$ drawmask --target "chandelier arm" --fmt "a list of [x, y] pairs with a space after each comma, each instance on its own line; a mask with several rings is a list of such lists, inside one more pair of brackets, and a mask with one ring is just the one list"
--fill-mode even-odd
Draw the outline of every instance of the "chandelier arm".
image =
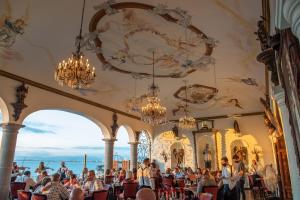
[[84, 17], [85, 5], [85, 0], [83, 2], [82, 12], [81, 19], [80, 29], [78, 39], [79, 37], [79, 43], [77, 48], [77, 52], [76, 52], [78, 56], [80, 54], [81, 46], [82, 32], [83, 21]]

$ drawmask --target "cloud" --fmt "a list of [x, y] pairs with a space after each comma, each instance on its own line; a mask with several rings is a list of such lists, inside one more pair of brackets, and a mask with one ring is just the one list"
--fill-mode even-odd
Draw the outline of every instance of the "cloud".
[[72, 148], [72, 149], [76, 149], [87, 150], [97, 150], [102, 149], [105, 147], [97, 146], [75, 146], [73, 147]]
[[26, 133], [39, 134], [54, 134], [56, 133], [52, 130], [43, 129], [39, 128], [29, 127], [31, 126], [24, 126], [26, 127], [22, 130], [25, 131], [22, 133]]

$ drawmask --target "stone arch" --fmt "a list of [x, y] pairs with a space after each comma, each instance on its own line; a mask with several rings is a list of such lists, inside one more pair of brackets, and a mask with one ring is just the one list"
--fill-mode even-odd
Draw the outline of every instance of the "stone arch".
[[1, 97], [0, 98], [0, 110], [2, 114], [2, 122], [0, 122], [0, 124], [3, 123], [8, 123], [9, 121], [9, 115], [10, 117], [9, 112], [7, 105]]
[[117, 138], [118, 132], [120, 128], [120, 127], [124, 127], [128, 135], [129, 141], [130, 142], [136, 142], [135, 132], [133, 130], [129, 125], [123, 124], [121, 125], [120, 125], [116, 132], [115, 138]]
[[22, 118], [21, 124], [23, 124], [24, 121], [27, 117], [36, 112], [44, 110], [54, 110], [63, 111], [79, 115], [88, 119], [96, 124], [100, 129], [104, 137], [104, 139], [111, 139], [112, 137], [108, 129], [103, 123], [96, 119], [92, 117], [81, 112], [75, 111], [71, 109], [61, 108], [43, 108], [45, 109], [40, 109], [32, 111]]

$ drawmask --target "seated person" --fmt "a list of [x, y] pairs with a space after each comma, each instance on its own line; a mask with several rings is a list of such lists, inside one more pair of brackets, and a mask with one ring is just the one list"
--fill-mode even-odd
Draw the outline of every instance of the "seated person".
[[128, 170], [126, 173], [126, 176], [122, 183], [133, 183], [134, 181], [133, 177], [133, 173], [132, 172]]
[[94, 170], [90, 170], [88, 173], [87, 180], [83, 187], [84, 190], [91, 192], [101, 190], [103, 189], [103, 185], [101, 181], [97, 179], [96, 179], [95, 175], [95, 171]]
[[156, 198], [156, 196], [154, 192], [152, 192], [154, 191], [148, 188], [143, 188], [139, 190], [136, 195], [136, 200], [155, 200]]
[[175, 179], [178, 179], [185, 178], [185, 175], [182, 171], [181, 172], [177, 166], [174, 171], [174, 175]]
[[34, 192], [35, 193], [42, 193], [42, 189], [50, 182], [51, 182], [51, 178], [47, 176], [48, 177], [46, 177], [41, 181], [39, 185], [36, 185]]
[[75, 188], [79, 188], [80, 186], [79, 181], [78, 183], [77, 176], [74, 174], [73, 174], [70, 179], [65, 182], [64, 185], [66, 187], [71, 189]]
[[36, 184], [36, 182], [29, 176], [31, 175], [30, 171], [25, 171], [23, 175], [19, 176], [18, 175], [15, 181], [16, 182], [21, 182], [26, 183], [25, 190], [25, 191], [29, 191], [29, 189], [34, 187]]
[[69, 200], [84, 200], [84, 192], [79, 188], [74, 188], [71, 192]]
[[70, 196], [68, 191], [60, 182], [60, 175], [57, 173], [56, 173], [51, 176], [51, 182], [47, 183], [47, 184], [42, 190], [43, 193], [47, 195], [47, 199], [50, 200], [57, 200], [55, 199], [65, 200], [69, 199], [69, 195]]
[[170, 168], [167, 168], [165, 173], [164, 177], [169, 178], [175, 179], [174, 178], [174, 177], [172, 173]]
[[210, 174], [209, 170], [205, 169], [207, 170], [203, 170], [203, 174], [198, 183], [197, 188], [197, 194], [202, 193], [202, 190], [204, 186], [215, 186], [217, 185], [214, 177]]
[[122, 170], [124, 169], [120, 170], [120, 174], [119, 175], [118, 180], [120, 183], [125, 179], [126, 175], [126, 170]]

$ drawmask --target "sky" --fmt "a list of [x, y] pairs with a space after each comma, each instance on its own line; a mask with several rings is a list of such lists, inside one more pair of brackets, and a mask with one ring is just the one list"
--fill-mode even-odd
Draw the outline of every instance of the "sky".
[[[91, 152], [104, 147], [103, 135], [100, 128], [92, 121], [82, 116], [68, 112], [56, 110], [41, 110], [43, 111], [38, 111], [31, 114], [24, 120], [25, 128], [21, 129], [18, 135], [16, 153], [29, 153], [33, 151], [42, 151], [56, 153], [66, 152], [73, 153], [77, 151], [83, 152], [81, 151]], [[118, 131], [117, 136], [118, 140], [114, 143], [116, 147], [129, 147], [128, 143], [129, 141], [127, 132], [125, 128], [121, 126]], [[0, 123], [2, 120], [2, 115], [0, 111]]]

